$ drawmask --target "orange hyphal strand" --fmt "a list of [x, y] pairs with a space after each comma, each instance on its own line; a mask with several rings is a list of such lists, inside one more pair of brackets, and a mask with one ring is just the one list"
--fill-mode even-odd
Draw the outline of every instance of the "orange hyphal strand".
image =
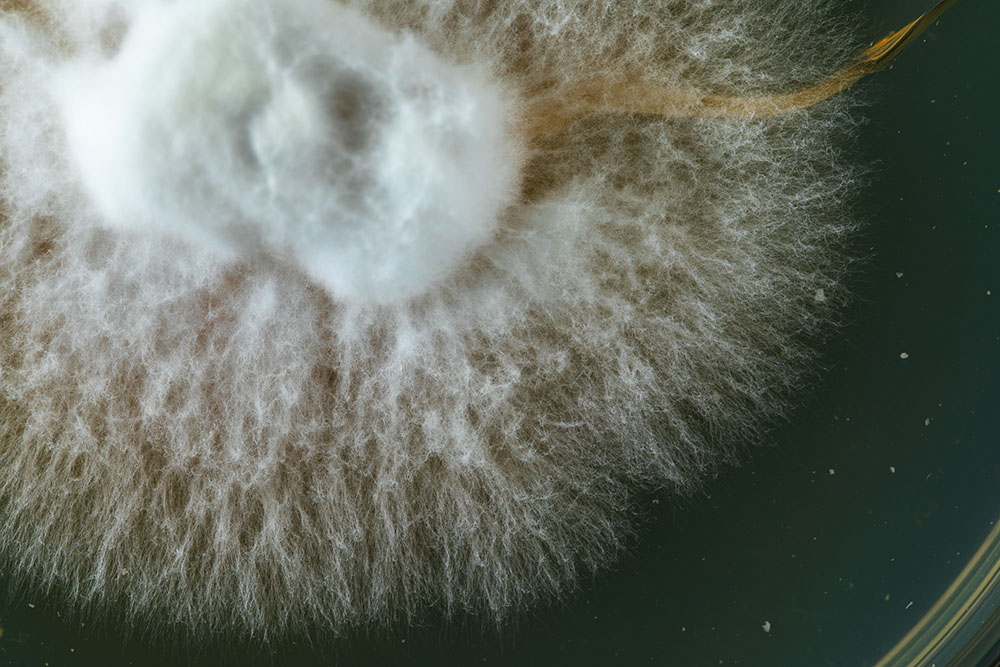
[[682, 117], [738, 117], [775, 115], [807, 108], [842, 92], [860, 79], [885, 67], [957, 0], [942, 0], [935, 7], [898, 31], [892, 32], [860, 53], [855, 62], [824, 81], [802, 90], [785, 94], [765, 96], [731, 96], [705, 95], [692, 90], [666, 89], [644, 82], [614, 81], [588, 81], [560, 91], [558, 95], [540, 98], [530, 106], [526, 118], [526, 132], [530, 138], [537, 139], [558, 132], [573, 120], [596, 113], [626, 113]]

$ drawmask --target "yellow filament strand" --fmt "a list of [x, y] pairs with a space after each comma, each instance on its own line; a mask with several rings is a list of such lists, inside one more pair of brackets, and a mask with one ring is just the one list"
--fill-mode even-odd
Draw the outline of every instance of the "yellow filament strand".
[[596, 113], [624, 113], [684, 117], [717, 118], [777, 115], [810, 107], [843, 91], [865, 76], [885, 67], [957, 0], [941, 0], [939, 4], [898, 31], [892, 32], [860, 53], [855, 62], [831, 77], [804, 90], [773, 96], [728, 96], [706, 95], [690, 90], [661, 88], [647, 82], [625, 81], [616, 82], [600, 81], [583, 82], [554, 96], [544, 97], [531, 104], [525, 117], [526, 133], [530, 139], [537, 139], [557, 132], [576, 119]]

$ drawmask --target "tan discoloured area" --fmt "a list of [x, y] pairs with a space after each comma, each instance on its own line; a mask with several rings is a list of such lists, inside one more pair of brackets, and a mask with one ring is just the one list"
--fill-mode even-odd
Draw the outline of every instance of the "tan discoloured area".
[[46, 25], [47, 21], [43, 11], [37, 5], [33, 0], [3, 0], [0, 3], [0, 13], [12, 13], [20, 14], [28, 18], [32, 22], [42, 26]]

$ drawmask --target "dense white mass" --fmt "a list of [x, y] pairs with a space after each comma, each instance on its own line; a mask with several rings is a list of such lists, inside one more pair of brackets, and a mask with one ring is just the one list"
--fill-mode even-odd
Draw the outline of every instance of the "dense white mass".
[[729, 95], [781, 91], [829, 74], [850, 52], [824, 3], [781, 3], [777, 19], [754, 1], [388, 0], [40, 0], [0, 15], [0, 546], [9, 567], [84, 604], [114, 605], [193, 628], [273, 636], [290, 629], [343, 628], [412, 615], [432, 605], [504, 615], [519, 605], [569, 589], [580, 575], [614, 559], [631, 521], [630, 493], [646, 485], [688, 490], [784, 410], [812, 356], [809, 344], [832, 319], [846, 262], [838, 249], [853, 226], [845, 203], [856, 182], [836, 148], [851, 126], [844, 99], [780, 118], [720, 120], [598, 115], [530, 145], [517, 131], [527, 101], [597, 75]]
[[270, 2], [188, 0], [155, 4], [136, 15], [119, 51], [111, 58], [96, 55], [64, 69], [58, 90], [71, 156], [103, 220], [126, 230], [171, 232], [230, 256], [258, 253], [288, 259], [339, 299], [390, 302], [423, 293], [493, 235], [499, 213], [516, 198], [518, 140], [508, 128], [516, 119], [487, 71], [447, 64], [411, 36], [391, 33], [354, 11], [325, 0]]

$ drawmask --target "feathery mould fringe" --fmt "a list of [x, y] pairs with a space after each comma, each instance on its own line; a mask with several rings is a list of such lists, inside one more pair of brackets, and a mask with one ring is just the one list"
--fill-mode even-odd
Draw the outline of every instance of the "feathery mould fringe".
[[814, 358], [814, 345], [836, 318], [858, 172], [840, 152], [854, 125], [846, 96], [786, 116], [734, 119], [662, 118], [613, 114], [589, 116], [536, 143], [517, 131], [532, 97], [555, 94], [594, 74], [729, 95], [786, 90], [828, 76], [856, 51], [826, 2], [469, 0], [39, 0], [0, 14], [0, 544], [6, 563], [41, 588], [54, 588], [81, 606], [124, 607], [128, 614], [201, 631], [274, 638], [291, 631], [339, 631], [411, 617], [431, 608], [504, 617], [520, 607], [570, 590], [579, 577], [615, 559], [634, 519], [630, 496], [651, 485], [686, 493], [787, 410]]

